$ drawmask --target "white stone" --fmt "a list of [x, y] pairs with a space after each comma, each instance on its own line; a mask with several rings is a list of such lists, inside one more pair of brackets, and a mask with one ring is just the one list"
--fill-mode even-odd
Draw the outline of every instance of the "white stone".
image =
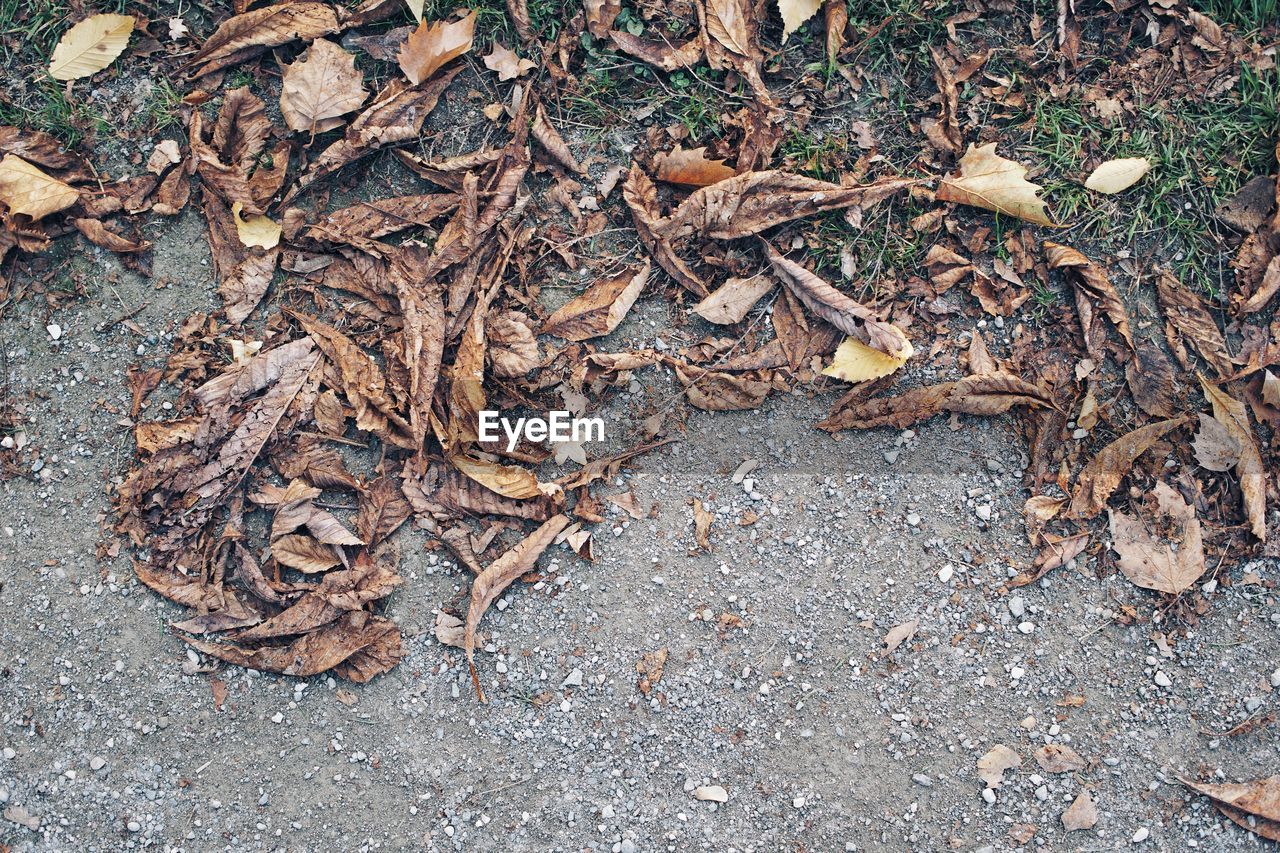
[[1156, 672], [1154, 678], [1154, 682], [1159, 686], [1167, 688], [1172, 686], [1173, 683], [1170, 677], [1162, 670]]
[[1133, 843], [1140, 843], [1146, 840], [1150, 834], [1149, 829], [1145, 827], [1140, 827], [1133, 835], [1131, 839]]

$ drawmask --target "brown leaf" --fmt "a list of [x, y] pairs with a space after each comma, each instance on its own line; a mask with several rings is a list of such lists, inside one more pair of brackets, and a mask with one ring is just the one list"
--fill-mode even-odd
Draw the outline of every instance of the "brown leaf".
[[541, 357], [529, 317], [521, 312], [508, 311], [489, 315], [486, 319], [486, 335], [488, 342], [488, 354], [493, 374], [498, 377], [511, 378], [524, 376], [541, 364]]
[[1069, 746], [1058, 744], [1049, 744], [1034, 751], [1033, 755], [1042, 770], [1049, 773], [1055, 773], [1074, 772], [1085, 768], [1086, 762], [1076, 751]]
[[528, 537], [496, 559], [473, 581], [464, 634], [464, 646], [477, 694], [483, 702], [484, 697], [474, 665], [475, 636], [479, 621], [492, 602], [517, 578], [530, 570], [543, 552], [569, 523], [568, 515], [558, 514], [549, 519]]
[[627, 271], [617, 277], [594, 284], [551, 315], [541, 331], [573, 341], [580, 341], [609, 334], [618, 327], [639, 296], [648, 280], [650, 266], [647, 260], [639, 271]]
[[852, 399], [817, 426], [832, 433], [844, 429], [864, 429], [885, 426], [892, 426], [901, 429], [945, 411], [989, 416], [1002, 413], [1015, 406], [1052, 408], [1052, 402], [1041, 389], [1012, 374], [997, 372], [969, 377], [965, 379], [912, 389], [897, 397], [864, 399]]
[[340, 564], [341, 560], [333, 547], [324, 544], [306, 534], [291, 534], [276, 539], [271, 544], [271, 553], [278, 563], [297, 569], [305, 573], [316, 573], [325, 571]]
[[708, 411], [725, 411], [746, 410], [758, 408], [773, 388], [772, 382], [754, 377], [749, 374], [735, 374], [706, 370], [700, 367], [673, 363], [678, 380], [684, 385], [686, 397], [693, 406]]
[[[1129, 325], [1126, 310], [1118, 293], [1103, 270], [1074, 248], [1046, 240], [1043, 248], [1050, 269], [1062, 269], [1080, 294], [1097, 304], [1112, 322], [1131, 350], [1136, 349]], [[1081, 320], [1088, 341], [1089, 331], [1087, 318], [1082, 315]]]
[[412, 86], [394, 79], [375, 97], [372, 103], [350, 123], [343, 138], [334, 142], [316, 157], [281, 203], [286, 204], [313, 182], [360, 158], [383, 148], [418, 138], [422, 125], [460, 69], [460, 66], [447, 70], [419, 86]]
[[360, 493], [355, 528], [360, 537], [372, 547], [385, 540], [412, 514], [412, 510], [401, 489], [397, 480], [385, 475], [371, 481], [365, 490]]
[[619, 50], [642, 61], [666, 71], [690, 68], [697, 64], [703, 55], [703, 44], [701, 39], [697, 37], [693, 38], [681, 45], [676, 46], [664, 41], [650, 41], [632, 35], [626, 31], [611, 30], [608, 35]]
[[1199, 298], [1167, 271], [1161, 271], [1157, 277], [1157, 294], [1167, 320], [1167, 332], [1171, 345], [1176, 347], [1175, 338], [1185, 338], [1219, 376], [1227, 376], [1233, 372], [1233, 365], [1223, 337], [1211, 315]]
[[250, 316], [265, 294], [273, 278], [279, 256], [278, 248], [265, 251], [250, 252], [222, 278], [219, 284], [219, 292], [224, 301], [224, 312], [230, 324], [239, 325]]
[[1235, 468], [1243, 497], [1244, 510], [1254, 536], [1260, 541], [1266, 541], [1266, 473], [1253, 434], [1246, 407], [1242, 403], [1213, 384], [1200, 377], [1201, 384], [1206, 398], [1212, 405], [1214, 417], [1224, 425], [1240, 446], [1240, 458]]
[[752, 11], [744, 0], [707, 0], [705, 5], [706, 15], [705, 25], [707, 33], [721, 46], [742, 57], [751, 57], [758, 52], [753, 44], [752, 31]]
[[634, 162], [623, 187], [624, 198], [631, 212], [638, 237], [654, 260], [678, 283], [701, 298], [709, 295], [706, 286], [688, 267], [676, 253], [668, 240], [656, 231], [664, 224], [659, 205], [656, 186], [640, 167]]
[[594, 38], [603, 39], [607, 38], [615, 20], [622, 10], [621, 0], [584, 0], [584, 6], [586, 14], [586, 24], [588, 31]]
[[523, 500], [539, 498], [544, 495], [543, 487], [533, 472], [519, 466], [506, 465], [462, 455], [456, 455], [449, 458], [450, 463], [460, 472], [489, 490], [505, 497]]
[[760, 299], [775, 288], [775, 282], [765, 275], [757, 275], [750, 278], [731, 278], [700, 302], [693, 306], [693, 311], [709, 322], [723, 325], [740, 322]]
[[416, 226], [430, 226], [441, 217], [454, 211], [458, 205], [458, 197], [450, 193], [431, 193], [419, 195], [369, 199], [324, 215], [314, 225], [307, 227], [306, 235], [314, 239], [356, 245], [363, 248], [372, 240]]
[[496, 72], [500, 82], [510, 81], [525, 74], [536, 67], [536, 64], [529, 60], [520, 58], [515, 52], [507, 48], [499, 42], [495, 41], [491, 53], [482, 58], [486, 67]]
[[200, 66], [191, 76], [199, 77], [244, 61], [269, 48], [299, 40], [309, 41], [338, 31], [340, 27], [334, 8], [325, 3], [300, 1], [274, 4], [236, 15], [224, 21], [190, 60], [190, 64]]
[[936, 195], [937, 200], [956, 202], [1014, 216], [1040, 225], [1051, 226], [1056, 225], [1047, 215], [1045, 202], [1038, 197], [1041, 187], [1026, 180], [1027, 168], [997, 155], [995, 142], [976, 148], [971, 144], [959, 163], [960, 174], [941, 179]]
[[1176, 408], [1174, 377], [1174, 367], [1156, 344], [1142, 343], [1137, 346], [1132, 357], [1126, 365], [1125, 373], [1127, 382], [1136, 404], [1145, 412], [1151, 416], [1165, 418], [1172, 417]]
[[408, 80], [415, 86], [431, 78], [436, 71], [451, 60], [471, 50], [476, 20], [475, 12], [469, 12], [466, 16], [455, 22], [422, 22], [406, 41], [398, 54], [398, 63]]
[[872, 348], [898, 359], [910, 358], [912, 348], [903, 331], [895, 325], [879, 320], [874, 312], [837, 290], [825, 281], [798, 264], [783, 257], [767, 241], [761, 240], [768, 258], [783, 285], [800, 299], [808, 309], [840, 330], [858, 339]]
[[1193, 452], [1197, 462], [1200, 466], [1210, 471], [1223, 472], [1231, 469], [1239, 463], [1241, 456], [1241, 445], [1224, 423], [1205, 413], [1199, 413], [1200, 429], [1193, 442]]
[[668, 657], [668, 650], [664, 648], [651, 652], [645, 652], [636, 664], [635, 668], [638, 675], [637, 687], [646, 697], [650, 696], [653, 690], [661, 680], [663, 675], [666, 661]]
[[654, 157], [658, 180], [687, 186], [704, 187], [734, 176], [734, 169], [726, 165], [723, 160], [714, 160], [707, 157], [705, 147], [687, 150], [677, 147], [674, 151], [660, 153]]
[[308, 48], [305, 59], [286, 66], [283, 74], [280, 101], [281, 113], [289, 129], [317, 134], [339, 127], [343, 123], [341, 117], [359, 108], [369, 95], [363, 86], [363, 76], [355, 67], [355, 56], [326, 39], [316, 39]]
[[1235, 823], [1250, 832], [1274, 841], [1280, 841], [1280, 774], [1259, 780], [1239, 783], [1203, 784], [1180, 780], [1189, 788], [1210, 798], [1223, 814]]
[[1063, 814], [1061, 820], [1064, 828], [1067, 832], [1092, 829], [1098, 819], [1098, 813], [1095, 803], [1088, 791], [1082, 791]]
[[[1110, 530], [1113, 548], [1119, 556], [1117, 564], [1122, 573], [1137, 586], [1176, 595], [1191, 587], [1205, 570], [1205, 560], [1199, 522], [1192, 507], [1187, 504], [1178, 493], [1163, 482], [1158, 482], [1152, 492], [1156, 505], [1153, 514], [1159, 526], [1148, 525], [1143, 520], [1114, 509], [1110, 510]], [[1167, 537], [1159, 534], [1164, 530], [1168, 531]]]
[[695, 539], [697, 546], [704, 551], [710, 551], [709, 533], [714, 519], [714, 514], [707, 510], [700, 499], [694, 498], [692, 505]]
[[204, 654], [249, 668], [303, 677], [314, 675], [332, 669], [339, 675], [361, 683], [389, 669], [399, 661], [403, 653], [399, 631], [392, 621], [363, 612], [352, 612], [316, 631], [306, 634], [287, 646], [263, 646], [256, 649], [230, 644], [221, 644], [180, 636], [186, 643]]
[[1068, 512], [1068, 517], [1079, 518], [1092, 518], [1098, 514], [1121, 481], [1129, 472], [1137, 458], [1168, 433], [1186, 422], [1187, 417], [1179, 417], [1142, 426], [1113, 441], [1096, 454], [1079, 474]]
[[759, 171], [737, 175], [696, 191], [680, 204], [672, 214], [655, 228], [656, 233], [669, 239], [698, 234], [715, 239], [735, 239], [756, 234], [778, 224], [828, 211], [858, 206], [865, 208], [919, 182], [909, 179], [882, 179], [867, 185], [847, 187], [781, 171]]
[[535, 111], [535, 117], [530, 129], [533, 136], [552, 157], [560, 164], [574, 173], [580, 175], [585, 175], [586, 171], [578, 162], [559, 133], [550, 122], [541, 104], [538, 104]]
[[883, 639], [884, 645], [883, 656], [887, 656], [893, 653], [902, 643], [910, 641], [914, 636], [919, 626], [919, 619], [912, 619], [894, 626], [886, 633]]
[[1022, 762], [1021, 758], [1010, 748], [1002, 744], [997, 744], [977, 761], [978, 774], [988, 788], [997, 788], [1002, 784], [1004, 773], [1008, 770], [1019, 767]]
[[108, 229], [104, 223], [97, 219], [81, 218], [72, 219], [72, 224], [93, 244], [113, 252], [122, 253], [130, 253], [144, 251], [152, 245], [146, 241], [135, 242]]

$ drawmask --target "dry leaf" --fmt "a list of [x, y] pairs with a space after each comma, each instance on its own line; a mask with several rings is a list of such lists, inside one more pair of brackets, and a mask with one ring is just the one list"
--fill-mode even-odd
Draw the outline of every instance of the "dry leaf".
[[[1075, 287], [1078, 294], [1097, 304], [1112, 322], [1131, 350], [1137, 349], [1130, 329], [1124, 303], [1105, 272], [1076, 249], [1069, 246], [1046, 241], [1043, 247], [1049, 269], [1063, 269]], [[1077, 302], [1087, 343], [1091, 351], [1097, 351], [1097, 346], [1091, 336], [1091, 322], [1085, 314], [1087, 303], [1082, 304], [1078, 297]]]
[[1200, 429], [1196, 434], [1193, 443], [1193, 452], [1197, 462], [1200, 466], [1210, 471], [1223, 472], [1231, 469], [1239, 463], [1241, 455], [1241, 445], [1224, 423], [1206, 413], [1199, 413]]
[[847, 429], [862, 429], [891, 426], [901, 429], [947, 411], [988, 416], [1002, 413], [1015, 406], [1023, 406], [1052, 408], [1052, 402], [1041, 389], [1012, 374], [999, 372], [968, 377], [961, 380], [914, 388], [899, 396], [886, 398], [857, 398], [846, 401], [824, 421], [818, 424], [819, 428], [832, 432]]
[[1038, 197], [1040, 186], [1026, 181], [1026, 167], [996, 155], [996, 143], [992, 142], [977, 149], [972, 144], [959, 162], [960, 175], [943, 178], [935, 197], [940, 201], [957, 202], [1013, 216], [1038, 224], [1049, 226], [1055, 225], [1047, 215], [1045, 202]]
[[750, 278], [731, 278], [709, 295], [694, 306], [693, 311], [709, 322], [724, 325], [740, 322], [760, 299], [775, 287], [775, 283], [764, 275], [757, 275]]
[[1240, 447], [1240, 458], [1235, 470], [1240, 483], [1245, 513], [1254, 536], [1260, 541], [1266, 541], [1266, 473], [1253, 434], [1246, 406], [1213, 384], [1200, 377], [1201, 384], [1206, 398], [1212, 404], [1214, 417], [1224, 425]]
[[919, 626], [919, 619], [913, 619], [890, 628], [883, 638], [885, 648], [882, 655], [887, 656], [895, 651], [902, 643], [907, 642], [914, 636]]
[[871, 348], [903, 362], [912, 355], [912, 348], [904, 332], [898, 326], [878, 320], [874, 312], [837, 290], [829, 284], [800, 265], [783, 257], [766, 241], [761, 240], [767, 255], [781, 282], [812, 312], [840, 330], [866, 344]]
[[246, 247], [260, 247], [266, 249], [271, 249], [278, 245], [282, 232], [282, 226], [261, 214], [251, 214], [247, 217], [242, 217], [243, 204], [237, 200], [232, 206], [231, 210], [240, 242]]
[[[1117, 510], [1110, 510], [1110, 528], [1113, 548], [1119, 556], [1117, 563], [1122, 573], [1137, 586], [1176, 595], [1191, 587], [1205, 570], [1205, 560], [1199, 522], [1192, 507], [1187, 504], [1177, 492], [1163, 482], [1158, 482], [1152, 493], [1155, 504], [1154, 514], [1159, 524], [1155, 536], [1144, 521]], [[1158, 534], [1163, 530], [1168, 530], [1168, 537]]]
[[1280, 408], [1280, 378], [1278, 378], [1269, 370], [1265, 370], [1262, 384], [1261, 393], [1262, 400], [1265, 404], [1274, 408]]
[[897, 356], [890, 355], [870, 347], [854, 337], [847, 337], [840, 345], [835, 354], [831, 363], [823, 369], [822, 374], [853, 383], [867, 381], [890, 375], [901, 367], [913, 355], [913, 350], [909, 342], [905, 351]]
[[326, 545], [308, 535], [294, 534], [280, 537], [271, 543], [271, 553], [279, 564], [295, 568], [306, 573], [322, 572], [338, 565], [341, 561], [333, 547]]
[[1114, 194], [1129, 188], [1140, 180], [1151, 168], [1151, 162], [1144, 157], [1109, 160], [1099, 165], [1085, 181], [1086, 188], [1105, 194]]
[[369, 95], [363, 84], [363, 76], [355, 67], [355, 56], [326, 39], [316, 39], [309, 47], [305, 59], [286, 66], [283, 76], [279, 105], [286, 124], [292, 130], [317, 134], [339, 127], [343, 123], [340, 117], [359, 108]]
[[814, 16], [822, 4], [822, 0], [777, 0], [777, 5], [783, 21], [783, 42], [802, 25]]
[[483, 702], [484, 698], [474, 666], [474, 652], [477, 627], [480, 619], [491, 604], [514, 580], [531, 569], [538, 558], [568, 523], [570, 518], [561, 514], [552, 517], [520, 543], [500, 556], [473, 581], [464, 634], [464, 646], [477, 694]]
[[714, 518], [714, 514], [707, 510], [700, 499], [694, 498], [692, 505], [696, 545], [705, 552], [710, 550], [709, 534]]
[[653, 652], [645, 652], [636, 664], [635, 668], [639, 676], [637, 686], [646, 697], [650, 696], [653, 689], [661, 680], [668, 655], [668, 650], [664, 648]]
[[1219, 376], [1229, 375], [1233, 370], [1233, 365], [1222, 334], [1200, 298], [1168, 272], [1161, 270], [1157, 277], [1157, 294], [1168, 324], [1167, 336], [1176, 353], [1178, 346], [1175, 339], [1185, 338]]
[[1022, 759], [1010, 748], [1001, 744], [997, 744], [977, 761], [978, 774], [988, 788], [997, 788], [1002, 784], [1004, 771], [1021, 766]]
[[1049, 744], [1034, 751], [1033, 756], [1043, 771], [1053, 773], [1074, 772], [1085, 768], [1086, 762], [1076, 751], [1069, 746], [1058, 744]]
[[734, 176], [734, 169], [726, 165], [723, 160], [714, 160], [707, 157], [705, 147], [686, 150], [677, 147], [674, 151], [661, 153], [654, 157], [658, 180], [665, 182], [697, 187], [705, 187]]
[[1187, 787], [1210, 798], [1218, 809], [1233, 822], [1250, 832], [1273, 841], [1280, 841], [1280, 774], [1260, 780], [1238, 783], [1202, 784], [1181, 780]]
[[750, 16], [752, 11], [746, 7], [744, 0], [707, 0], [705, 7], [706, 15], [705, 20], [706, 32], [714, 39], [716, 44], [742, 57], [751, 57], [757, 53], [753, 45]]
[[422, 22], [407, 39], [397, 58], [400, 67], [410, 82], [415, 86], [431, 78], [436, 71], [451, 60], [470, 50], [475, 27], [476, 15], [473, 10], [460, 20], [453, 22]]
[[297, 40], [309, 41], [338, 31], [340, 27], [334, 8], [322, 2], [298, 2], [278, 3], [262, 7], [227, 18], [205, 42], [191, 60], [191, 64], [200, 64], [192, 76], [200, 77], [244, 61], [270, 48]]
[[608, 35], [619, 50], [638, 59], [668, 72], [691, 67], [697, 64], [703, 55], [703, 44], [701, 38], [696, 37], [677, 47], [665, 41], [652, 41], [643, 39], [624, 31], [611, 30]]
[[486, 67], [497, 72], [499, 81], [508, 81], [524, 75], [529, 71], [536, 68], [536, 64], [530, 60], [520, 58], [517, 54], [495, 40], [491, 53], [482, 58]]
[[1173, 365], [1156, 345], [1145, 342], [1138, 344], [1125, 369], [1126, 380], [1136, 404], [1150, 416], [1163, 418], [1172, 417], [1177, 407]]
[[12, 153], [7, 153], [0, 162], [0, 202], [4, 203], [12, 215], [25, 215], [37, 220], [75, 204], [80, 194], [72, 187], [46, 174], [39, 169]]
[[88, 76], [107, 67], [125, 50], [136, 22], [132, 16], [111, 14], [97, 14], [77, 23], [62, 36], [55, 48], [50, 62], [49, 73], [55, 80], [66, 81], [73, 80]]
[[1180, 417], [1149, 424], [1132, 431], [1110, 443], [1094, 456], [1078, 476], [1068, 515], [1075, 518], [1092, 518], [1098, 514], [1121, 481], [1129, 472], [1137, 458], [1172, 430], [1182, 425], [1188, 419]]
[[1064, 828], [1067, 832], [1092, 829], [1098, 819], [1098, 812], [1094, 801], [1088, 791], [1082, 791], [1063, 814], [1061, 820]]
[[626, 272], [612, 279], [596, 283], [552, 314], [542, 329], [542, 333], [554, 335], [573, 341], [580, 341], [609, 334], [621, 323], [644, 288], [650, 272], [648, 260], [638, 272]]

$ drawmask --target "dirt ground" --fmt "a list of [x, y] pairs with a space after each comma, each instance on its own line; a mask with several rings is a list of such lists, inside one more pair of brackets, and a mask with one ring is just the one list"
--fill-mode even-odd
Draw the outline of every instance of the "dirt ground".
[[[558, 549], [543, 560], [545, 581], [509, 591], [484, 621], [490, 636], [478, 663], [491, 703], [477, 703], [462, 656], [433, 639], [434, 611], [466, 591], [466, 573], [424, 551], [420, 532], [402, 534], [404, 584], [389, 611], [407, 630], [409, 655], [391, 673], [363, 686], [265, 675], [200, 659], [164, 628], [180, 611], [136, 583], [126, 558], [95, 560], [110, 482], [129, 458], [125, 368], [165, 356], [168, 335], [188, 313], [217, 306], [201, 221], [192, 213], [154, 226], [154, 279], [145, 281], [87, 243], [67, 242], [62, 268], [85, 278], [92, 296], [53, 310], [19, 302], [0, 321], [11, 392], [28, 403], [26, 429], [36, 453], [28, 474], [0, 484], [0, 796], [6, 809], [0, 842], [11, 850], [784, 850], [968, 850], [1257, 849], [1264, 843], [1226, 821], [1179, 784], [1178, 776], [1262, 777], [1274, 771], [1275, 730], [1231, 738], [1220, 733], [1274, 711], [1280, 652], [1280, 605], [1250, 574], [1274, 579], [1275, 564], [1222, 566], [1209, 613], [1174, 651], [1153, 642], [1152, 599], [1115, 574], [1100, 580], [1092, 561], [1061, 569], [1012, 596], [1001, 585], [1028, 561], [1019, 515], [1021, 451], [1007, 423], [965, 418], [959, 431], [940, 418], [913, 433], [879, 429], [831, 437], [812, 428], [830, 401], [785, 395], [756, 413], [689, 413], [681, 441], [640, 459], [608, 492], [630, 487], [654, 516], [600, 527], [594, 565]], [[665, 373], [648, 372], [604, 414], [609, 425], [628, 422], [628, 406], [678, 394]], [[616, 336], [631, 344], [663, 334], [667, 303], [643, 301]], [[975, 761], [997, 743], [1021, 756], [988, 803]], [[1075, 773], [1044, 773], [1031, 752], [1051, 743], [1070, 744], [1089, 764]], [[1065, 833], [1061, 813], [1085, 789], [1101, 813], [1094, 831]], [[716, 513], [710, 554], [694, 552], [689, 499], [699, 497]], [[665, 649], [665, 670], [646, 698], [637, 685], [637, 661]], [[919, 629], [891, 655], [883, 654], [886, 631], [915, 618]], [[728, 802], [699, 801], [695, 788], [722, 785]], [[145, 302], [134, 331], [110, 321]], [[759, 464], [740, 485], [732, 474], [746, 458]], [[736, 523], [749, 508], [762, 517], [749, 528]]]

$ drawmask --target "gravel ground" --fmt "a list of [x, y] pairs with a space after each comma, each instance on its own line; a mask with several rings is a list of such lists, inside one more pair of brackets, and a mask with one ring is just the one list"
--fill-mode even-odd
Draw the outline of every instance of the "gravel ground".
[[[268, 676], [200, 659], [164, 630], [178, 611], [135, 582], [126, 558], [94, 558], [109, 505], [104, 489], [128, 458], [126, 367], [167, 354], [167, 336], [188, 313], [216, 305], [200, 220], [191, 214], [150, 228], [157, 247], [152, 282], [123, 271], [112, 256], [73, 241], [63, 269], [84, 278], [90, 297], [51, 311], [29, 298], [0, 318], [11, 392], [24, 402], [31, 444], [19, 456], [28, 475], [0, 484], [0, 758], [1, 844], [15, 850], [180, 850], [455, 849], [642, 851], [673, 850], [968, 850], [1259, 849], [1262, 844], [1183, 791], [1176, 776], [1255, 778], [1276, 772], [1274, 727], [1226, 738], [1213, 735], [1274, 710], [1280, 675], [1280, 619], [1273, 563], [1221, 567], [1202, 619], [1177, 645], [1164, 644], [1151, 616], [1156, 600], [1090, 560], [1011, 595], [1002, 585], [1029, 560], [1021, 527], [1020, 450], [1007, 421], [934, 421], [916, 432], [877, 431], [832, 437], [812, 429], [831, 401], [789, 395], [754, 413], [689, 414], [683, 441], [648, 456], [604, 492], [632, 491], [653, 516], [598, 526], [595, 565], [558, 550], [543, 559], [546, 581], [509, 591], [486, 618], [487, 653], [477, 656], [491, 704], [477, 703], [460, 653], [435, 642], [434, 611], [466, 591], [464, 573], [424, 549], [421, 533], [402, 533], [404, 585], [389, 607], [411, 637], [406, 661], [368, 686]], [[607, 423], [626, 423], [641, 401], [675, 393], [666, 376], [650, 371], [606, 413]], [[974, 764], [996, 743], [1011, 747], [1023, 762], [986, 794]], [[1070, 744], [1089, 764], [1075, 773], [1043, 773], [1031, 752], [1049, 743]], [[1085, 789], [1098, 801], [1095, 829], [1065, 833], [1061, 813]], [[635, 342], [664, 332], [663, 308], [645, 304], [619, 333]], [[690, 498], [716, 512], [709, 554], [694, 549]], [[665, 649], [665, 673], [646, 696], [637, 686], [637, 662]], [[886, 631], [917, 618], [917, 634], [885, 656]], [[94, 329], [146, 300], [137, 328]], [[696, 788], [720, 785], [728, 802], [698, 800]], [[732, 474], [746, 458], [759, 464], [740, 484]], [[748, 508], [761, 517], [751, 526], [737, 524]], [[212, 687], [228, 691], [220, 710]]]

